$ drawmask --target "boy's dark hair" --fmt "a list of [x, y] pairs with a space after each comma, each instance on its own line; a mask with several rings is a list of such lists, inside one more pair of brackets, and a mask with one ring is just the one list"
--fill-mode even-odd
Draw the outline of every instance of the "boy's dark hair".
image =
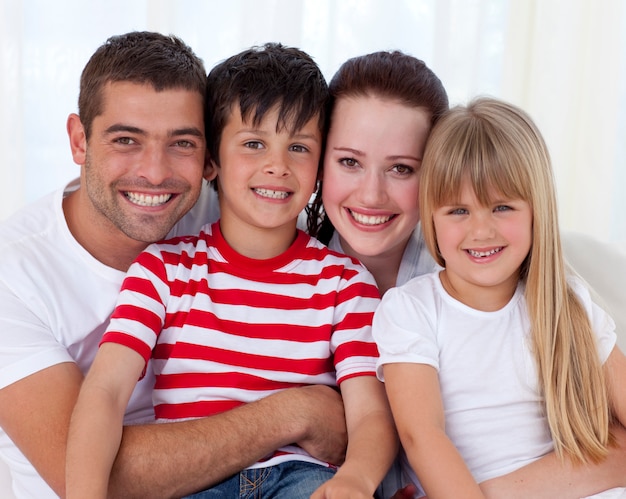
[[102, 113], [103, 101], [103, 88], [107, 83], [126, 81], [141, 84], [149, 84], [157, 91], [176, 89], [196, 91], [204, 98], [206, 82], [206, 71], [202, 60], [180, 39], [172, 35], [168, 36], [153, 32], [132, 32], [110, 37], [90, 58], [81, 75], [78, 105], [79, 114], [88, 140], [94, 118]]
[[[423, 109], [431, 115], [431, 122], [433, 126], [449, 107], [448, 96], [442, 83], [432, 70], [421, 60], [397, 50], [394, 51], [379, 51], [349, 59], [341, 65], [329, 83], [330, 95], [330, 121], [335, 103], [338, 98], [373, 96], [396, 101], [408, 106]], [[324, 212], [320, 184], [313, 202], [307, 209], [307, 228], [309, 233], [327, 245], [335, 229]]]
[[208, 75], [205, 111], [205, 121], [208, 150], [212, 160], [219, 165], [219, 148], [223, 130], [234, 106], [238, 105], [243, 119], [257, 125], [272, 108], [279, 106], [277, 130], [285, 128], [291, 132], [299, 130], [311, 119], [318, 116], [320, 130], [325, 138], [329, 95], [328, 86], [318, 66], [308, 54], [294, 47], [287, 47], [279, 43], [266, 43], [265, 45], [252, 47], [223, 61], [214, 67]]

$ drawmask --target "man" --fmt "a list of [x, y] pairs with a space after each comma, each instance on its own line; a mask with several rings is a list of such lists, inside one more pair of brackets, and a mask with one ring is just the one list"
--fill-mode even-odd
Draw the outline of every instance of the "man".
[[[80, 179], [14, 215], [0, 226], [0, 451], [12, 468], [15, 493], [21, 497], [52, 497], [65, 494], [65, 448], [70, 416], [83, 378], [92, 361], [114, 305], [125, 271], [137, 255], [150, 243], [168, 236], [197, 232], [202, 224], [217, 219], [215, 194], [205, 181], [214, 175], [206, 154], [203, 111], [206, 72], [201, 61], [181, 40], [152, 33], [131, 33], [109, 39], [91, 58], [81, 76], [79, 115], [70, 114], [67, 125], [73, 159], [81, 168]], [[215, 483], [251, 464], [278, 447], [296, 442], [321, 460], [341, 462], [345, 445], [343, 406], [336, 392], [324, 386], [289, 390], [210, 418], [167, 424], [148, 424], [153, 418], [150, 394], [153, 380], [149, 367], [146, 377], [137, 386], [129, 404], [122, 443], [111, 477], [110, 490], [113, 496], [136, 497], [182, 496]]]

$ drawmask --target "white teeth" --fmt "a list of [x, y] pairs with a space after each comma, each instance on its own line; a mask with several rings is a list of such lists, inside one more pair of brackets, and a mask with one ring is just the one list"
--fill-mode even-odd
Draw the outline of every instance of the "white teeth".
[[470, 249], [466, 250], [470, 255], [474, 257], [479, 258], [490, 256], [499, 252], [502, 250], [502, 247], [498, 247], [500, 248], [496, 248], [489, 251], [481, 252]]
[[289, 193], [285, 191], [278, 191], [258, 188], [253, 190], [260, 196], [275, 199], [286, 199], [289, 195]]
[[385, 223], [390, 220], [393, 216], [369, 216], [354, 212], [355, 211], [349, 211], [353, 218], [358, 222], [365, 225], [377, 225]]
[[159, 206], [165, 204], [172, 196], [172, 194], [150, 195], [140, 194], [129, 192], [124, 193], [128, 199], [133, 203], [140, 206]]

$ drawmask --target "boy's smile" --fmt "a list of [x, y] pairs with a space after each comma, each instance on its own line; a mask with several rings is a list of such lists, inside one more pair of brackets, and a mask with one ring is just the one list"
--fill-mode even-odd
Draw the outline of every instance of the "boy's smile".
[[[221, 230], [229, 244], [238, 252], [256, 258], [269, 258], [286, 250], [293, 240], [298, 216], [308, 202], [315, 188], [322, 145], [322, 136], [316, 115], [299, 130], [277, 129], [278, 111], [276, 107], [267, 112], [258, 125], [242, 120], [239, 107], [235, 105], [221, 136], [219, 151], [218, 179], [221, 216]], [[251, 231], [266, 237], [272, 237], [275, 244], [269, 255], [252, 238], [240, 236]]]

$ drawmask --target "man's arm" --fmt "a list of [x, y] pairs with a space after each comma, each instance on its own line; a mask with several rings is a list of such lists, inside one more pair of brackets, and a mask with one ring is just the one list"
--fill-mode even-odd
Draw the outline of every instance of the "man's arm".
[[[207, 487], [244, 468], [282, 445], [295, 442], [320, 459], [340, 464], [343, 460], [346, 442], [345, 422], [341, 397], [332, 388], [318, 386], [286, 390], [259, 401], [210, 418], [174, 423], [125, 427], [120, 450], [111, 476], [110, 495], [118, 497], [167, 497], [178, 496]], [[0, 425], [60, 497], [65, 495], [65, 475], [66, 443], [70, 419], [83, 377], [75, 363], [63, 363], [40, 371], [0, 390]]]

